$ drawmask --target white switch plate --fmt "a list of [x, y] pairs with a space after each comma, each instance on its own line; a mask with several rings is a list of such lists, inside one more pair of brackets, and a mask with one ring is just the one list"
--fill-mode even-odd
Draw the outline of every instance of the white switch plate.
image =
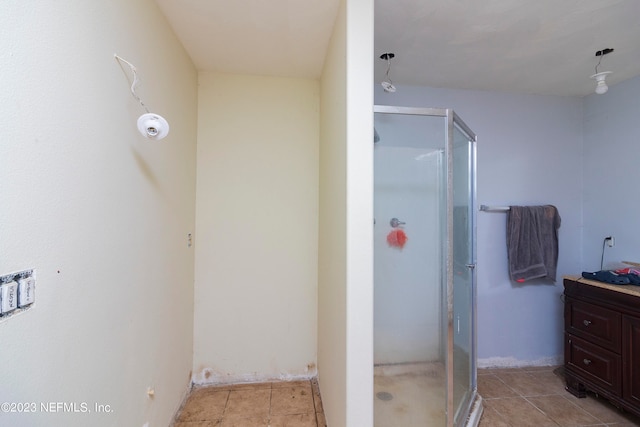
[[18, 280], [18, 307], [23, 307], [33, 303], [35, 300], [35, 279], [31, 276], [24, 278]]
[[17, 308], [18, 292], [18, 282], [13, 281], [0, 285], [0, 313], [7, 313]]

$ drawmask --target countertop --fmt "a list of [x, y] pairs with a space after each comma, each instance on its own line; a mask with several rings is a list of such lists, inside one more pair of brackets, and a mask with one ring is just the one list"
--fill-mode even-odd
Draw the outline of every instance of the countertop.
[[615, 285], [597, 281], [585, 279], [580, 276], [575, 276], [567, 275], [562, 278], [575, 281], [579, 283], [587, 285], [594, 286], [606, 289], [631, 295], [635, 296], [640, 297], [640, 286], [634, 285]]

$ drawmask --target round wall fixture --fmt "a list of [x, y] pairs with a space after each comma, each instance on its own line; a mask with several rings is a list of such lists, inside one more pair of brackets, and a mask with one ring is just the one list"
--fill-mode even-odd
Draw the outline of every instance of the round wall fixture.
[[598, 94], [603, 94], [608, 91], [608, 87], [605, 80], [608, 75], [613, 73], [610, 71], [599, 72], [598, 69], [603, 57], [604, 56], [614, 51], [614, 48], [607, 48], [602, 50], [596, 51], [595, 56], [600, 57], [598, 62], [595, 68], [595, 74], [591, 75], [590, 78], [596, 80], [596, 85], [595, 92]]
[[140, 133], [147, 138], [155, 140], [160, 140], [167, 136], [169, 132], [169, 124], [162, 116], [152, 113], [147, 113], [140, 116], [137, 122], [137, 126]]

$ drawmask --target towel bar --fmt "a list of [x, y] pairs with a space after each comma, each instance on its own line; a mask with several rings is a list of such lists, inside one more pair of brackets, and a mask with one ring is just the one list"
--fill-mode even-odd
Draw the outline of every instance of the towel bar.
[[506, 206], [496, 206], [480, 205], [479, 211], [494, 211], [503, 212], [510, 211], [510, 207]]

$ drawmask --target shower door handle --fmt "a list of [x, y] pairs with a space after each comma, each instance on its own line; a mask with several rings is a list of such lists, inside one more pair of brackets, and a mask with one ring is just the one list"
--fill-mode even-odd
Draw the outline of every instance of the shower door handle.
[[475, 269], [476, 265], [477, 264], [466, 264], [466, 267], [470, 269]]

